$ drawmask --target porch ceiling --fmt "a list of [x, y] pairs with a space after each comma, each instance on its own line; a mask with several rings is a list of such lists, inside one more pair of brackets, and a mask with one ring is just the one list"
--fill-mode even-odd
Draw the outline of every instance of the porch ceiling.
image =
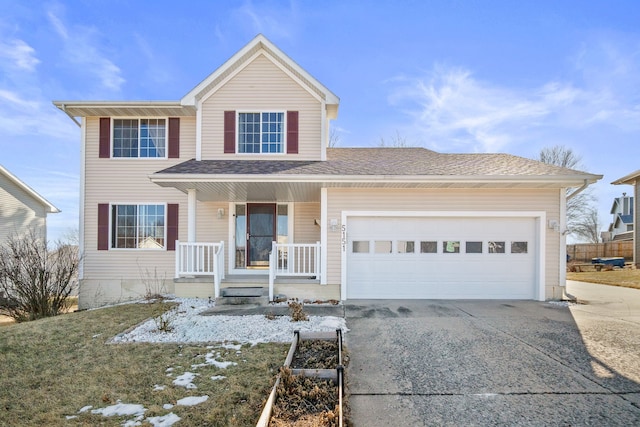
[[185, 193], [190, 189], [195, 189], [198, 201], [231, 201], [235, 202], [258, 201], [319, 202], [322, 188], [400, 189], [435, 188], [445, 189], [464, 188], [468, 189], [497, 188], [527, 189], [538, 188], [559, 188], [558, 184], [554, 182], [535, 182], [512, 181], [488, 182], [480, 180], [450, 181], [398, 181], [388, 177], [386, 179], [372, 180], [336, 181], [293, 182], [289, 181], [274, 181], [266, 179], [262, 181], [222, 181], [213, 179], [209, 181], [184, 181], [151, 179], [158, 185], [164, 187], [175, 188]]

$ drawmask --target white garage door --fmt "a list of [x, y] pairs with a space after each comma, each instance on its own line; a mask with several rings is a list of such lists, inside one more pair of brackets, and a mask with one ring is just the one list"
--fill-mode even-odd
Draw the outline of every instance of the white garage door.
[[347, 223], [347, 279], [346, 290], [348, 299], [366, 298], [373, 299], [536, 299], [536, 218], [491, 218], [387, 217], [349, 217]]

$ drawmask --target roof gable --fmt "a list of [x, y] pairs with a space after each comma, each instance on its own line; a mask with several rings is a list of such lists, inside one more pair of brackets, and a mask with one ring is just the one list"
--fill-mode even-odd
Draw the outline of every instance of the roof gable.
[[15, 184], [19, 188], [23, 191], [34, 200], [45, 207], [47, 213], [59, 213], [60, 210], [19, 179], [5, 168], [0, 165], [0, 174], [4, 176]]
[[614, 228], [617, 228], [623, 225], [633, 224], [633, 215], [623, 215], [617, 214], [613, 225]]
[[194, 88], [181, 99], [181, 104], [194, 106], [196, 102], [209, 95], [251, 63], [257, 57], [261, 55], [267, 58], [315, 97], [323, 101], [329, 106], [334, 106], [328, 110], [336, 112], [339, 98], [285, 54], [264, 36], [259, 34], [239, 51]]

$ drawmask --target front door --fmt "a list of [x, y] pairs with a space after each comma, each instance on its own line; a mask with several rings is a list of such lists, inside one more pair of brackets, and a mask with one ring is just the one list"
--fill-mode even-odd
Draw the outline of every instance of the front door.
[[269, 254], [272, 248], [272, 242], [276, 240], [276, 204], [247, 204], [247, 246], [248, 250], [247, 263], [247, 267], [267, 267], [269, 264]]

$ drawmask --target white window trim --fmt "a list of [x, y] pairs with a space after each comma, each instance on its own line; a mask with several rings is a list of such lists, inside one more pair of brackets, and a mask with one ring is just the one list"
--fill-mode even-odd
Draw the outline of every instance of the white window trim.
[[[236, 155], [257, 156], [280, 156], [288, 154], [287, 151], [287, 131], [288, 127], [287, 118], [287, 110], [273, 109], [275, 110], [236, 110], [236, 118], [235, 141], [235, 151]], [[240, 114], [250, 114], [252, 113], [261, 115], [264, 113], [283, 113], [283, 139], [282, 143], [283, 147], [283, 152], [277, 153], [273, 153], [269, 152], [265, 153], [261, 152], [257, 153], [252, 153], [240, 152], [239, 147], [239, 134], [240, 136], [239, 127], [240, 123], [239, 118]], [[260, 141], [260, 148], [262, 151], [262, 141]], [[262, 130], [260, 134], [262, 137]], [[272, 203], [271, 201], [266, 203]]]
[[[113, 251], [152, 251], [154, 252], [167, 250], [167, 229], [168, 203], [164, 202], [146, 202], [142, 203], [134, 202], [113, 202], [109, 204], [109, 246], [108, 250]], [[164, 231], [164, 244], [162, 248], [119, 248], [113, 247], [113, 240], [112, 242], [114, 222], [113, 221], [113, 206], [118, 206], [121, 205], [134, 205], [138, 207], [140, 206], [157, 205], [164, 205], [164, 211], [165, 220]]]
[[[161, 117], [138, 116], [134, 117], [111, 117], [110, 124], [110, 157], [111, 159], [127, 161], [136, 160], [159, 160], [168, 159], [169, 143], [169, 117]], [[138, 138], [138, 157], [118, 157], [114, 156], [114, 128], [116, 120], [138, 120], [138, 130], [140, 131], [140, 120], [146, 120], [144, 119], [153, 120], [165, 120], [165, 155], [162, 157], [140, 157], [140, 132]]]

